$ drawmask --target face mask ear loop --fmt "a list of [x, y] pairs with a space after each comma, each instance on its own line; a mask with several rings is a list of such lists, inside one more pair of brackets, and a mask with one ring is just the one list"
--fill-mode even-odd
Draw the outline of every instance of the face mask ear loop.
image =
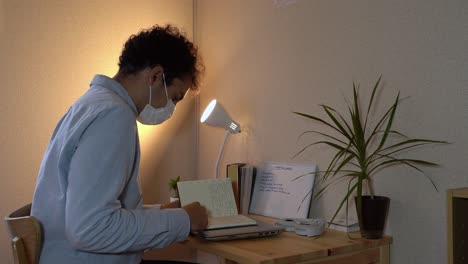
[[150, 84], [149, 89], [149, 105], [151, 106], [152, 92], [152, 87]]
[[166, 85], [165, 76], [163, 72], [162, 77], [163, 75], [163, 81], [165, 89], [165, 93], [166, 93], [167, 100], [169, 100], [167, 89]]

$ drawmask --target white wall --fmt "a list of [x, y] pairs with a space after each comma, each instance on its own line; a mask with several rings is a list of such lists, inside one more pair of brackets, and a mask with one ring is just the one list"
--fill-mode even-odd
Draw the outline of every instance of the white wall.
[[[0, 169], [1, 173], [0, 196], [0, 213], [2, 217], [22, 205], [31, 202], [37, 174], [42, 157], [56, 123], [72, 103], [87, 90], [94, 74], [101, 73], [112, 77], [116, 73], [118, 58], [124, 43], [130, 35], [155, 24], [173, 23], [184, 29], [191, 38], [193, 25], [192, 0], [163, 1], [145, 0], [130, 1], [120, 0], [96, 1], [71, 1], [51, 0], [45, 1], [23, 0], [0, 0], [0, 90], [0, 122], [2, 126], [0, 137]], [[193, 178], [196, 164], [196, 121], [192, 113], [195, 109], [195, 99], [185, 100], [177, 107], [177, 112], [170, 121], [161, 126], [153, 128], [139, 127], [142, 153], [140, 174], [145, 203], [167, 202], [169, 195], [167, 180], [179, 175], [185, 178]], [[2, 263], [12, 263], [10, 246], [5, 225], [0, 224], [0, 258]], [[180, 250], [174, 255], [181, 256]]]
[[[222, 172], [227, 163], [245, 161], [258, 165], [265, 160], [288, 161], [302, 146], [319, 138], [312, 137], [296, 142], [298, 134], [306, 130], [324, 128], [314, 123], [295, 116], [290, 111], [301, 111], [323, 116], [318, 105], [322, 103], [332, 105], [340, 111], [346, 111], [345, 98], [350, 98], [353, 80], [361, 84], [361, 93], [366, 96], [379, 75], [383, 74], [384, 90], [378, 97], [379, 106], [388, 107], [399, 90], [405, 98], [397, 114], [396, 128], [410, 136], [449, 140], [452, 145], [424, 148], [408, 153], [410, 157], [422, 158], [442, 164], [441, 168], [425, 168], [426, 174], [434, 180], [440, 191], [436, 192], [422, 174], [403, 168], [393, 168], [376, 175], [376, 192], [392, 198], [387, 231], [395, 239], [391, 249], [392, 263], [429, 263], [438, 264], [446, 262], [446, 235], [445, 194], [448, 188], [468, 186], [468, 177], [465, 171], [465, 164], [468, 157], [468, 142], [465, 132], [468, 124], [468, 1], [411, 0], [375, 1], [302, 0], [281, 8], [275, 8], [272, 0], [238, 1], [199, 0], [197, 11], [197, 39], [203, 53], [207, 69], [207, 75], [200, 99], [201, 112], [212, 98], [217, 98], [241, 125], [244, 133], [229, 137], [221, 167]], [[198, 173], [200, 178], [213, 178], [213, 169], [224, 131], [200, 125]], [[314, 202], [313, 213], [317, 216], [328, 216], [335, 210], [343, 186], [336, 186], [338, 192], [330, 191], [320, 200]], [[327, 165], [331, 154], [326, 147], [316, 147], [293, 161], [318, 163], [322, 169]]]

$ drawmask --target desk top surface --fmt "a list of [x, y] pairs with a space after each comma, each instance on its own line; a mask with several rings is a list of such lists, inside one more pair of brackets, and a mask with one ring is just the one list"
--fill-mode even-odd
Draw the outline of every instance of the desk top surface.
[[[377, 240], [369, 240], [360, 238], [360, 232], [350, 233], [351, 237], [357, 239], [350, 239], [346, 233], [332, 230], [326, 230], [322, 236], [315, 238], [296, 235], [294, 232], [286, 232], [274, 237], [238, 240], [215, 242], [206, 241], [198, 238], [191, 238], [187, 243], [188, 246], [198, 249], [242, 263], [291, 263], [305, 261], [363, 250], [371, 248], [376, 248], [383, 245], [388, 245], [392, 243], [392, 237], [387, 237]], [[262, 221], [274, 221], [273, 219], [255, 215], [252, 217]]]
[[447, 190], [447, 192], [448, 196], [453, 197], [468, 198], [468, 187], [463, 188], [451, 189]]

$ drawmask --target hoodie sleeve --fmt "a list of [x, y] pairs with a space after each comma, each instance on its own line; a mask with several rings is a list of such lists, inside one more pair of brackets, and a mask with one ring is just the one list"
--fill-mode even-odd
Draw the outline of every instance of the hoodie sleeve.
[[[136, 125], [133, 113], [120, 109], [114, 109], [100, 114], [91, 123], [82, 135], [71, 160], [68, 175], [68, 184], [66, 192], [65, 225], [67, 238], [73, 247], [80, 250], [98, 253], [119, 253], [140, 251], [151, 248], [161, 248], [175, 242], [185, 240], [189, 234], [190, 224], [187, 213], [182, 209], [173, 209], [161, 210], [159, 206], [142, 207], [135, 209], [124, 208], [119, 198], [128, 183], [135, 161], [136, 136]], [[134, 195], [141, 196], [140, 192]]]

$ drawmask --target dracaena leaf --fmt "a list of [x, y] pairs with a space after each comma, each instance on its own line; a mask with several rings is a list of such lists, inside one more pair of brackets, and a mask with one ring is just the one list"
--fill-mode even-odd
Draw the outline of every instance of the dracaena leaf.
[[[414, 142], [402, 145], [400, 145], [400, 148], [394, 149], [390, 147], [389, 147], [384, 150], [379, 151], [379, 153], [375, 153], [374, 155], [369, 157], [370, 159], [369, 164], [386, 157], [390, 155], [397, 154], [405, 150], [411, 149], [417, 147], [430, 144], [434, 144], [434, 142], [424, 141], [418, 141], [422, 143], [415, 144]], [[438, 142], [435, 143], [440, 143], [449, 144], [440, 141]], [[410, 146], [405, 146], [405, 145], [409, 145]]]
[[416, 166], [411, 163], [414, 163], [424, 165], [438, 166], [438, 164], [421, 160], [409, 159], [399, 159], [392, 157], [389, 156], [390, 160], [389, 160], [382, 162], [378, 165], [371, 169], [369, 173], [371, 173], [377, 169], [378, 168], [388, 164], [398, 163], [406, 165], [422, 173], [430, 182], [433, 186], [436, 191], [438, 191], [438, 189], [435, 184], [433, 180], [431, 178], [424, 174], [424, 172]]
[[[341, 114], [331, 107], [330, 106], [322, 105], [322, 106], [332, 120], [343, 132], [348, 134], [349, 136], [349, 138], [347, 139], [351, 140], [353, 132], [352, 128], [349, 125]], [[332, 112], [339, 116], [339, 117], [341, 120], [341, 122], [339, 122], [336, 118], [332, 113]], [[345, 125], [343, 127], [342, 123], [343, 124]], [[346, 126], [346, 130], [345, 128]]]
[[378, 147], [377, 146], [377, 150], [380, 150], [384, 145], [388, 136], [388, 134], [391, 128], [393, 121], [397, 108], [399, 97], [399, 92], [393, 106], [391, 107], [392, 109], [391, 113], [387, 121], [387, 125], [383, 135], [380, 143]]
[[298, 115], [312, 119], [326, 125], [327, 126], [341, 133], [341, 131], [340, 130], [329, 123], [322, 119], [314, 116], [303, 113], [297, 112], [292, 112]]
[[351, 142], [350, 142], [346, 148], [347, 149], [340, 150], [335, 156], [329, 166], [327, 170], [327, 171], [322, 179], [322, 182], [326, 180], [327, 178], [331, 173], [332, 172], [327, 172], [330, 170], [335, 170], [335, 167], [338, 166], [339, 162], [340, 159], [343, 158], [343, 160], [346, 159], [346, 155], [348, 154], [351, 156], [355, 157], [355, 156], [354, 152], [350, 152]]
[[341, 134], [345, 136], [348, 140], [351, 140], [351, 137], [348, 132], [343, 126], [336, 118], [329, 109], [330, 108], [322, 104], [322, 106], [324, 110], [327, 114], [329, 117], [338, 128]]
[[310, 197], [312, 193], [313, 189], [310, 189], [308, 192], [303, 198], [297, 209], [297, 212], [299, 212], [299, 211], [307, 197]]
[[353, 155], [349, 155], [348, 157], [341, 162], [339, 164], [334, 174], [332, 175], [336, 175], [342, 168], [348, 164], [349, 164], [349, 163], [354, 157]]
[[326, 170], [326, 172], [323, 176], [321, 180], [321, 182], [324, 182], [328, 176], [334, 169], [336, 163], [344, 154], [345, 156], [346, 151], [344, 150], [339, 150], [332, 159], [328, 166]]
[[358, 183], [355, 183], [348, 191], [344, 198], [342, 200], [330, 221], [331, 222], [333, 222], [337, 215], [341, 209], [343, 205], [347, 200], [349, 197], [357, 187]]
[[349, 172], [345, 174], [334, 178], [334, 179], [327, 183], [322, 187], [320, 189], [314, 196], [314, 198], [318, 198], [324, 191], [337, 182], [345, 178], [351, 177], [352, 178], [356, 178], [359, 176], [359, 172], [348, 170], [346, 171], [341, 171], [344, 172]]
[[[296, 154], [292, 157], [294, 158], [303, 152], [308, 148], [314, 145], [321, 144], [325, 144], [333, 147], [339, 150], [346, 150], [345, 147], [339, 145], [335, 143], [327, 141], [318, 141], [313, 143], [312, 143], [308, 145], [302, 149]], [[352, 152], [352, 151], [348, 149], [347, 152]]]
[[301, 137], [305, 135], [306, 134], [312, 133], [321, 135], [326, 137], [329, 138], [336, 140], [338, 142], [343, 143], [341, 144], [345, 144], [347, 143], [337, 138], [324, 133], [318, 131], [310, 130], [311, 131], [306, 131], [302, 133], [298, 136], [298, 142], [301, 138]]
[[375, 94], [382, 78], [382, 76], [381, 74], [377, 81], [372, 91], [371, 97], [369, 102], [367, 111], [365, 121], [364, 127], [364, 131], [366, 130], [367, 126], [368, 119], [369, 115], [373, 102]]
[[[386, 112], [381, 118], [375, 126], [372, 132], [368, 138], [367, 137], [366, 144], [366, 148], [371, 142], [371, 141], [376, 134], [377, 136], [377, 130], [378, 132], [381, 126], [387, 119], [392, 111], [393, 107], [390, 107]], [[384, 130], [383, 132], [385, 132]]]
[[364, 137], [364, 132], [362, 126], [360, 114], [359, 103], [359, 96], [355, 86], [353, 86], [353, 87], [354, 109], [352, 117], [353, 130], [355, 134], [355, 140], [357, 145], [361, 145], [362, 144], [362, 140]]
[[382, 153], [376, 153], [368, 158], [368, 163], [366, 164], [370, 165], [375, 162], [377, 161], [393, 154], [397, 154], [402, 151], [406, 150], [420, 146], [426, 145], [431, 143], [421, 143], [412, 145], [404, 147], [403, 147], [390, 151], [391, 152], [379, 151]]
[[[390, 134], [395, 134], [405, 138], [409, 138], [409, 137], [399, 132], [394, 130], [390, 130], [389, 133]], [[380, 130], [375, 132], [376, 134], [385, 132]]]
[[291, 180], [291, 181], [295, 181], [305, 176], [309, 175], [314, 174], [316, 175], [320, 173], [322, 171], [317, 171], [315, 172], [310, 172], [302, 174], [298, 176]]
[[424, 139], [409, 139], [404, 141], [403, 141], [387, 147], [380, 150], [375, 153], [378, 153], [384, 151], [400, 146], [417, 143], [439, 143], [446, 144], [449, 142], [436, 140]]

